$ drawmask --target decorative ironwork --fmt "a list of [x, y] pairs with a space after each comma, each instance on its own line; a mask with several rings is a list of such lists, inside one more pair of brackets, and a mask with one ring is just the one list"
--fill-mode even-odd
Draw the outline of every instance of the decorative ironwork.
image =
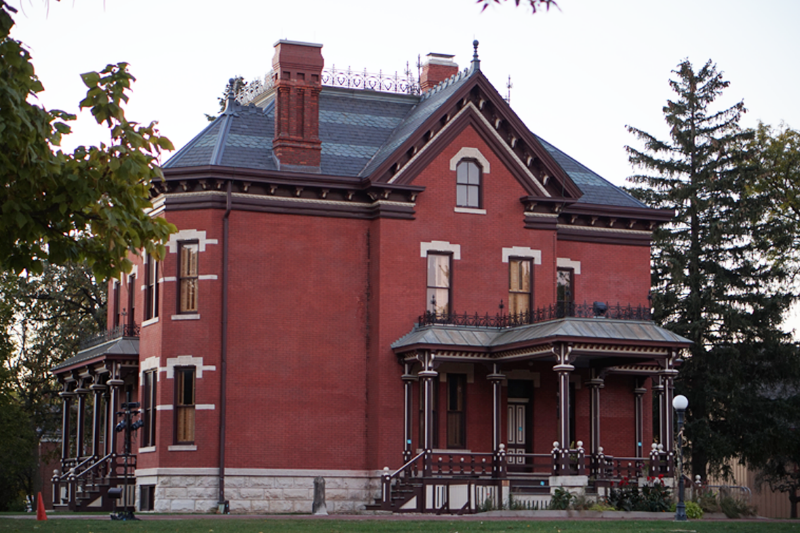
[[337, 70], [334, 64], [330, 70], [326, 69], [322, 70], [322, 84], [327, 86], [376, 91], [419, 95], [421, 90], [417, 79], [416, 81], [408, 68], [402, 76], [396, 72], [392, 75], [383, 73], [381, 69], [378, 73], [370, 73], [365, 69], [361, 71], [353, 71], [349, 66], [347, 70]]
[[[371, 73], [366, 70], [360, 71], [353, 71], [349, 66], [347, 70], [337, 70], [334, 65], [329, 69], [323, 69], [321, 75], [321, 83], [325, 86], [350, 88], [352, 89], [417, 95], [421, 94], [419, 80], [415, 78], [408, 67], [403, 74], [396, 73], [390, 74], [381, 72]], [[245, 84], [237, 85], [235, 99], [240, 105], [248, 105], [260, 96], [268, 92], [274, 88], [274, 78], [272, 69], [262, 78], [257, 78]]]
[[564, 318], [602, 318], [618, 320], [641, 320], [648, 321], [652, 320], [650, 307], [641, 305], [637, 306], [617, 304], [613, 305], [605, 304], [606, 309], [599, 314], [601, 307], [595, 304], [578, 304], [567, 302], [560, 302], [556, 304], [516, 314], [505, 315], [501, 313], [493, 315], [465, 314], [444, 314], [427, 311], [418, 318], [418, 326], [439, 325], [449, 325], [494, 328], [501, 329], [526, 325]]
[[139, 337], [140, 331], [140, 327], [135, 324], [127, 324], [118, 326], [83, 340], [80, 344], [80, 350], [95, 346], [111, 340], [123, 337]]

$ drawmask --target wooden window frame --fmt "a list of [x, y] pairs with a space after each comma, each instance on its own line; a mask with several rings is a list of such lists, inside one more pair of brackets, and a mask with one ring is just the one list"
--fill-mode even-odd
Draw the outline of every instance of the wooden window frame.
[[[178, 267], [177, 314], [195, 314], [199, 313], [199, 240], [188, 240], [178, 242]], [[183, 269], [184, 265], [183, 254], [183, 250], [190, 246], [197, 246], [196, 256], [197, 256], [195, 268], [195, 272], [184, 274]], [[184, 303], [191, 297], [185, 293], [187, 286], [194, 286], [194, 304], [193, 308], [184, 308]], [[185, 281], [191, 282], [185, 285]]]
[[157, 393], [158, 369], [154, 369], [143, 372], [142, 418], [143, 423], [142, 430], [142, 447], [156, 446], [156, 422], [157, 412], [156, 408], [157, 402]]
[[[466, 429], [467, 413], [466, 407], [467, 397], [467, 375], [459, 373], [447, 373], [446, 397], [447, 427], [447, 449], [466, 449], [466, 445], [467, 433]], [[452, 402], [455, 394], [456, 405], [454, 406]], [[458, 429], [454, 429], [457, 425]]]
[[135, 303], [136, 295], [135, 291], [136, 283], [136, 274], [132, 274], [128, 276], [128, 310], [127, 325], [129, 329], [128, 334], [133, 335], [133, 329], [136, 323], [135, 320]]
[[144, 321], [159, 317], [159, 282], [158, 278], [159, 272], [159, 263], [151, 254], [146, 254], [145, 271], [145, 300]]
[[[509, 257], [509, 283], [508, 306], [508, 311], [510, 315], [519, 315], [524, 312], [516, 310], [513, 295], [527, 295], [528, 299], [527, 312], [529, 322], [532, 316], [534, 298], [533, 289], [534, 275], [533, 271], [534, 265], [533, 259], [529, 257]], [[528, 291], [520, 290], [513, 290], [515, 273], [514, 268], [515, 263], [527, 263], [529, 275], [528, 284], [529, 288]]]
[[112, 328], [115, 329], [119, 327], [121, 322], [121, 281], [114, 280], [112, 290], [113, 297]]
[[[479, 209], [483, 208], [483, 170], [480, 164], [476, 159], [466, 158], [458, 162], [456, 166], [456, 207]], [[469, 165], [473, 165], [477, 171], [477, 183], [470, 183], [470, 169]], [[461, 174], [459, 169], [466, 164], [467, 170], [466, 181], [462, 181]], [[470, 203], [471, 190], [477, 196], [475, 205]], [[459, 200], [461, 190], [465, 191], [465, 199], [463, 203]]]
[[[575, 290], [575, 275], [574, 268], [568, 267], [557, 267], [557, 274], [556, 284], [557, 296], [557, 313], [559, 317], [571, 316], [574, 314]], [[569, 290], [567, 293], [567, 299], [561, 299], [559, 294], [561, 285], [559, 283], [559, 277], [561, 272], [565, 272], [569, 274]]]
[[[179, 445], [194, 444], [196, 437], [196, 367], [192, 366], [174, 366], [175, 389], [174, 414], [174, 444]], [[189, 375], [192, 389], [191, 394], [191, 403], [185, 403], [185, 391], [187, 375]], [[184, 425], [191, 419], [191, 439], [188, 438], [189, 429]]]
[[[453, 256], [452, 252], [447, 252], [429, 251], [426, 257], [426, 268], [425, 272], [426, 278], [426, 308], [429, 312], [439, 316], [451, 315], [453, 309], [452, 300], [453, 274]], [[431, 257], [446, 257], [449, 271], [447, 277], [448, 284], [445, 288], [444, 286], [431, 285]], [[440, 291], [444, 291], [446, 288], [447, 294], [447, 303], [445, 309], [441, 312], [436, 311], [441, 307], [441, 303], [437, 297], [437, 308], [433, 308], [431, 302], [431, 296]]]

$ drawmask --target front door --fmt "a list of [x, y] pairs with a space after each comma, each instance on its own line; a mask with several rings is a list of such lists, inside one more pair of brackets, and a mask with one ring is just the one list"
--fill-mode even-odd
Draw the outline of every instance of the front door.
[[509, 467], [525, 465], [526, 461], [524, 457], [516, 457], [512, 454], [521, 454], [530, 453], [528, 434], [528, 410], [527, 399], [509, 398], [507, 408], [507, 443], [508, 463]]

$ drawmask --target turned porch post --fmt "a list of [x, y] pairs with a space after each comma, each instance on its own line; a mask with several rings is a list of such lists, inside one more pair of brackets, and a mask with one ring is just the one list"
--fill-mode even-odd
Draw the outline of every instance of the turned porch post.
[[492, 438], [492, 449], [494, 453], [498, 453], [502, 439], [501, 424], [501, 417], [502, 383], [506, 376], [499, 372], [498, 364], [492, 364], [492, 372], [486, 377], [492, 384], [492, 419], [493, 423]]
[[431, 457], [433, 445], [433, 409], [434, 393], [433, 389], [434, 379], [439, 375], [434, 369], [433, 363], [436, 355], [427, 350], [421, 359], [422, 369], [418, 374], [423, 388], [423, 448], [425, 452], [424, 467], [424, 475], [431, 475]]
[[71, 412], [71, 400], [75, 393], [67, 390], [68, 385], [65, 383], [65, 390], [59, 393], [59, 395], [62, 399], [62, 451], [61, 455], [62, 471], [63, 473], [65, 461], [70, 458], [70, 454]]
[[591, 454], [596, 455], [600, 453], [601, 443], [600, 433], [601, 429], [600, 416], [601, 418], [600, 399], [600, 389], [604, 388], [604, 380], [596, 370], [592, 370], [592, 379], [586, 383], [590, 388], [591, 431]]
[[112, 377], [107, 381], [107, 385], [110, 389], [110, 398], [108, 408], [108, 422], [106, 426], [107, 436], [108, 453], [117, 453], [117, 433], [114, 429], [116, 425], [116, 410], [118, 402], [120, 388], [124, 385], [124, 381], [119, 378], [119, 370], [116, 364], [112, 370]]
[[79, 386], [75, 391], [78, 396], [76, 426], [76, 457], [80, 458], [84, 456], [85, 421], [85, 412], [86, 408], [85, 403], [86, 396], [90, 390], [83, 387], [83, 380], [81, 380]]
[[643, 413], [643, 396], [646, 392], [646, 388], [644, 388], [643, 378], [636, 377], [635, 386], [633, 391], [635, 398], [635, 436], [636, 442], [635, 451], [636, 449], [635, 457], [643, 457], [644, 420]]
[[663, 445], [668, 438], [665, 427], [666, 421], [664, 407], [665, 409], [664, 400], [664, 387], [663, 380], [661, 375], [655, 375], [651, 377], [653, 385], [652, 386], [654, 397], [657, 402], [657, 406], [659, 422], [658, 433], [658, 442]]
[[575, 367], [570, 364], [570, 355], [572, 350], [572, 346], [568, 344], [558, 344], [555, 348], [558, 364], [552, 368], [558, 374], [559, 390], [559, 423], [558, 436], [563, 449], [568, 449], [570, 445], [571, 439], [569, 428], [569, 411], [570, 413], [569, 390], [570, 376]]
[[100, 457], [101, 421], [102, 413], [101, 409], [102, 401], [102, 395], [107, 386], [98, 383], [94, 383], [90, 387], [94, 394], [93, 403], [93, 421], [92, 454], [96, 459]]
[[402, 378], [404, 385], [404, 431], [403, 464], [411, 459], [412, 455], [412, 427], [413, 383], [418, 378], [410, 373], [410, 364], [405, 363]]

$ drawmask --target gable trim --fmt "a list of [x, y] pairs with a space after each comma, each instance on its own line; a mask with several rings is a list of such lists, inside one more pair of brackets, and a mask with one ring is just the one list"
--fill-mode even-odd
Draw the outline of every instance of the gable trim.
[[545, 197], [552, 197], [541, 183], [530, 171], [520, 158], [516, 154], [505, 142], [496, 130], [483, 115], [472, 102], [468, 102], [444, 127], [435, 134], [433, 138], [422, 147], [387, 183], [393, 184], [415, 167], [414, 163], [422, 156], [433, 149], [440, 137], [453, 128], [455, 123], [460, 123], [459, 119], [471, 111], [471, 115], [476, 117], [494, 137], [497, 143], [504, 151], [507, 157], [509, 157], [517, 164], [519, 169], [542, 194]]

